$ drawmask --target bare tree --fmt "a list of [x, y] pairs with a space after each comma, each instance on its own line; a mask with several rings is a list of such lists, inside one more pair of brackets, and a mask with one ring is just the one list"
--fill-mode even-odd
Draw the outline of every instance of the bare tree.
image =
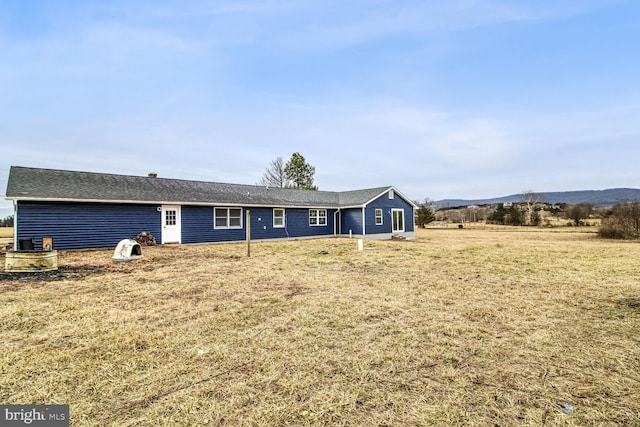
[[524, 190], [520, 195], [520, 201], [524, 208], [524, 225], [536, 225], [539, 219], [537, 213], [537, 209], [546, 202], [545, 194], [533, 192], [532, 190]]
[[575, 226], [579, 226], [584, 219], [588, 219], [593, 211], [593, 205], [588, 203], [580, 203], [575, 205], [571, 205], [566, 208], [566, 213], [567, 217], [571, 219]]
[[276, 187], [283, 188], [289, 185], [290, 183], [286, 176], [285, 169], [285, 164], [282, 157], [278, 157], [271, 161], [269, 165], [266, 169], [261, 179], [258, 183], [258, 185]]

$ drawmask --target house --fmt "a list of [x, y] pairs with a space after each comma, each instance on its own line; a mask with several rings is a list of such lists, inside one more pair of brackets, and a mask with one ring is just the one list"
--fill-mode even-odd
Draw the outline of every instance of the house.
[[341, 192], [317, 191], [159, 178], [154, 173], [147, 176], [132, 176], [11, 166], [5, 198], [14, 202], [15, 224], [14, 246], [18, 249], [18, 241], [34, 239], [35, 248], [41, 248], [43, 237], [52, 238], [55, 249], [68, 249], [114, 247], [121, 239], [136, 236], [142, 231], [151, 232], [160, 243], [195, 243], [241, 241], [246, 238], [246, 211], [250, 210], [251, 239], [279, 239], [342, 236], [355, 236], [370, 239], [387, 239], [395, 235], [413, 238], [415, 204], [393, 186]]

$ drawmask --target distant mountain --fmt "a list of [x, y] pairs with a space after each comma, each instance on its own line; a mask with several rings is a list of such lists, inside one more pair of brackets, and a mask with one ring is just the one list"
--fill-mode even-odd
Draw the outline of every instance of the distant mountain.
[[[581, 203], [589, 203], [595, 206], [611, 206], [621, 202], [634, 201], [640, 201], [640, 189], [624, 188], [616, 188], [614, 189], [577, 191], [555, 192], [543, 192], [546, 201], [553, 204], [562, 203], [576, 204]], [[480, 205], [495, 204], [507, 202], [518, 202], [522, 199], [520, 193], [502, 197], [487, 199], [466, 200], [462, 199], [447, 199], [436, 201], [437, 209], [448, 208], [452, 208], [471, 205]]]

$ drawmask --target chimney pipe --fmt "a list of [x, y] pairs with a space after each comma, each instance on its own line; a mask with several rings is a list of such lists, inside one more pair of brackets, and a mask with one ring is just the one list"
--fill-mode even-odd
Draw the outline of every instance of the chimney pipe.
[[158, 174], [154, 172], [150, 172], [148, 175], [148, 177], [153, 178], [157, 178]]

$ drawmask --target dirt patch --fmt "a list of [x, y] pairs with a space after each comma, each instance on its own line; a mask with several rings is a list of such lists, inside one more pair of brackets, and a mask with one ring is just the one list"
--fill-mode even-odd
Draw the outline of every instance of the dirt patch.
[[617, 302], [618, 304], [619, 305], [628, 308], [638, 310], [640, 310], [640, 298], [623, 298]]
[[85, 277], [94, 274], [104, 274], [106, 269], [102, 266], [94, 266], [85, 265], [81, 266], [60, 266], [58, 270], [37, 272], [12, 272], [0, 271], [0, 283], [13, 281], [22, 282], [48, 282], [69, 279], [76, 279]]

